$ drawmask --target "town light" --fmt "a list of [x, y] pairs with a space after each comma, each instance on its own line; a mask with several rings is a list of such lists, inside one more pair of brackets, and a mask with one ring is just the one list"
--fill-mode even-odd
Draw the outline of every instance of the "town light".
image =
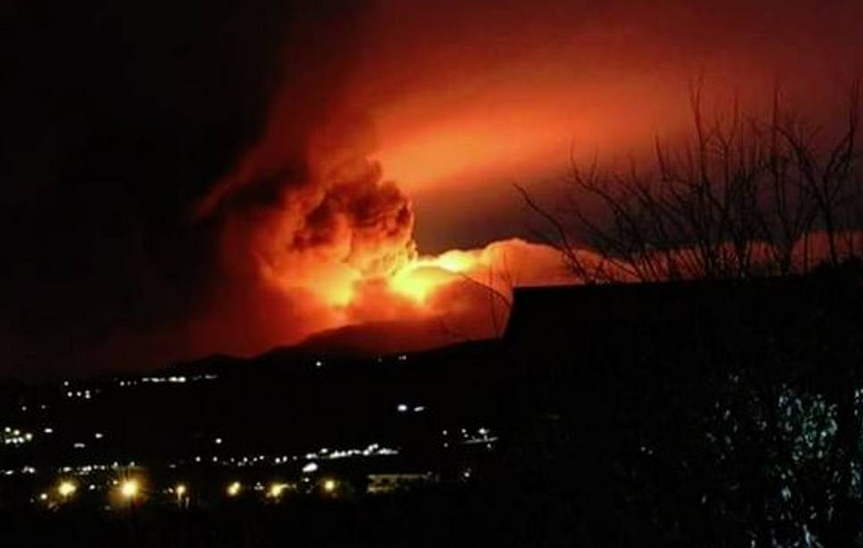
[[57, 489], [58, 494], [63, 498], [66, 499], [70, 497], [75, 493], [77, 489], [77, 485], [73, 482], [69, 480], [65, 480], [60, 482]]
[[187, 491], [187, 488], [183, 483], [179, 484], [175, 487], [175, 493], [179, 499], [186, 495]]
[[280, 498], [283, 493], [287, 487], [287, 485], [283, 483], [273, 483], [270, 487], [268, 494], [270, 498], [276, 498], [274, 499]]
[[236, 481], [228, 485], [226, 493], [230, 497], [236, 497], [240, 492], [242, 487], [240, 482]]
[[135, 498], [139, 494], [140, 488], [139, 482], [134, 479], [127, 479], [122, 482], [120, 488], [120, 492], [123, 497], [130, 500]]
[[323, 482], [323, 490], [328, 493], [332, 493], [336, 490], [337, 484], [335, 480], [331, 479], [328, 479]]

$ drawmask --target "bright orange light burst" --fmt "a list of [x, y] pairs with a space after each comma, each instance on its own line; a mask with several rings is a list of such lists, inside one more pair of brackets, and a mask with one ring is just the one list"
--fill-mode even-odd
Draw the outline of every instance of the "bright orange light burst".
[[434, 290], [460, 277], [465, 276], [477, 266], [477, 259], [469, 252], [457, 250], [452, 250], [435, 257], [422, 257], [409, 262], [394, 273], [389, 282], [390, 288], [396, 293], [410, 298], [418, 304], [423, 304]]

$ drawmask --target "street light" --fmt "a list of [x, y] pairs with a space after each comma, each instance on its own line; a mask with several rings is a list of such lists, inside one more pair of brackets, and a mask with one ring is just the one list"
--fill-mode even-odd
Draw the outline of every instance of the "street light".
[[121, 495], [126, 499], [130, 501], [139, 495], [140, 490], [140, 486], [138, 481], [134, 479], [126, 479], [121, 483], [120, 490]]
[[236, 497], [240, 492], [242, 487], [240, 482], [236, 481], [228, 485], [226, 492], [229, 497]]
[[286, 489], [288, 487], [287, 484], [281, 483], [273, 483], [270, 488], [267, 495], [271, 498], [276, 499], [280, 498], [283, 493]]
[[70, 498], [75, 493], [77, 489], [77, 485], [73, 481], [69, 480], [62, 480], [58, 486], [57, 491], [58, 493], [64, 500]]

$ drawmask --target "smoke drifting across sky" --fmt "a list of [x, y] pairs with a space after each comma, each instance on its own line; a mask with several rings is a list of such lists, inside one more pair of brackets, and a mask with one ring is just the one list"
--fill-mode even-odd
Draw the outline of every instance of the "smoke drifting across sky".
[[[737, 97], [755, 107], [767, 100], [777, 77], [801, 109], [816, 116], [831, 108], [840, 84], [859, 72], [863, 47], [857, 26], [863, 11], [858, 2], [777, 1], [753, 2], [404, 1], [295, 3], [258, 0], [241, 3], [191, 1], [165, 10], [152, 3], [91, 1], [69, 7], [46, 2], [14, 2], [3, 7], [2, 56], [11, 78], [3, 90], [2, 241], [6, 256], [0, 321], [4, 376], [60, 375], [147, 366], [213, 352], [254, 353], [345, 322], [419, 317], [415, 300], [385, 298], [395, 289], [374, 281], [419, 252], [439, 252], [453, 247], [480, 248], [492, 240], [525, 235], [521, 208], [510, 183], [539, 184], [564, 169], [571, 145], [576, 156], [612, 159], [640, 153], [657, 132], [673, 138], [687, 127], [687, 81], [703, 73], [714, 98]], [[535, 248], [549, 268], [520, 275], [529, 282], [559, 276], [546, 252]], [[472, 302], [460, 292], [422, 307]], [[342, 289], [354, 291], [348, 307]]]

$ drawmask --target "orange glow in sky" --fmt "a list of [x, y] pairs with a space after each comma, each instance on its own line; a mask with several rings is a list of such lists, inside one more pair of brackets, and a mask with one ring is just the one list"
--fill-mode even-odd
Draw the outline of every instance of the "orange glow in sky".
[[459, 113], [438, 121], [413, 127], [396, 119], [380, 121], [383, 137], [380, 151], [376, 155], [384, 166], [387, 176], [401, 182], [408, 192], [420, 192], [436, 185], [464, 183], [480, 174], [498, 173], [510, 170], [514, 173], [527, 165], [546, 165], [548, 160], [566, 158], [571, 132], [569, 125], [553, 118], [549, 113], [534, 108], [521, 110], [503, 110], [488, 114], [471, 112]]
[[[736, 100], [744, 110], [756, 111], [770, 102], [776, 78], [785, 74], [813, 74], [793, 90], [811, 101], [815, 96], [809, 83], [841, 67], [824, 65], [845, 40], [806, 43], [797, 31], [800, 23], [814, 24], [807, 9], [783, 11], [783, 22], [734, 0], [734, 9], [695, 7], [679, 1], [585, 3], [582, 10], [563, 3], [538, 8], [526, 2], [471, 2], [444, 0], [432, 3], [380, 0], [361, 20], [357, 45], [349, 49], [349, 68], [320, 118], [313, 122], [308, 143], [292, 133], [298, 114], [292, 79], [286, 79], [284, 93], [275, 95], [264, 132], [201, 203], [199, 216], [228, 211], [221, 249], [229, 269], [239, 270], [242, 282], [262, 292], [259, 309], [275, 340], [296, 340], [317, 331], [350, 325], [455, 317], [472, 337], [495, 336], [507, 313], [489, 315], [489, 294], [499, 306], [515, 285], [573, 282], [555, 249], [526, 241], [532, 233], [517, 219], [525, 205], [511, 185], [518, 183], [555, 200], [571, 158], [581, 162], [649, 164], [656, 137], [673, 142], [691, 130], [690, 83], [703, 75], [710, 105], [721, 110]], [[296, 169], [294, 141], [306, 146], [306, 171]], [[245, 192], [280, 172], [287, 175], [257, 192]], [[280, 298], [284, 319], [271, 311]]]

